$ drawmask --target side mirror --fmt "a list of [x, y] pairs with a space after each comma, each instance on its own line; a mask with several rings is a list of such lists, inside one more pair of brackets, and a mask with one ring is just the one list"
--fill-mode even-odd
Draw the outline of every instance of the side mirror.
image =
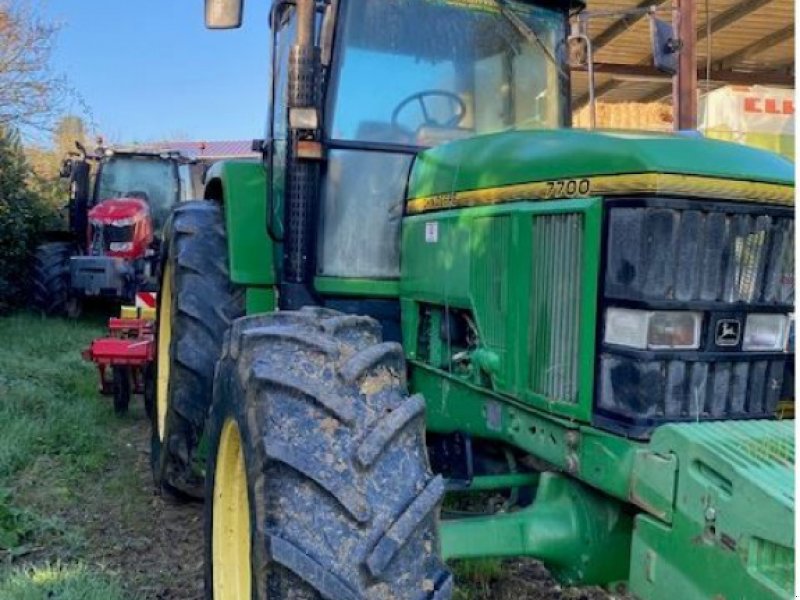
[[243, 6], [244, 0], [205, 0], [205, 23], [207, 28], [212, 29], [232, 29], [239, 28], [242, 24]]
[[676, 39], [673, 27], [671, 24], [660, 20], [651, 14], [650, 19], [651, 41], [655, 69], [670, 75], [676, 75], [678, 68], [678, 52], [680, 49], [680, 42]]
[[70, 177], [72, 173], [73, 165], [73, 159], [63, 159], [59, 173], [59, 177], [63, 179], [71, 178]]

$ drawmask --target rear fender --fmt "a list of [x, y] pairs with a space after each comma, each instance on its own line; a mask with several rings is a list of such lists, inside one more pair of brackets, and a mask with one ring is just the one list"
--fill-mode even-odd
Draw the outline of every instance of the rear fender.
[[204, 199], [219, 201], [224, 210], [227, 233], [230, 275], [233, 282], [251, 288], [272, 287], [276, 282], [275, 245], [267, 234], [266, 221], [267, 191], [266, 172], [261, 162], [243, 161], [223, 161], [212, 164], [206, 173]]

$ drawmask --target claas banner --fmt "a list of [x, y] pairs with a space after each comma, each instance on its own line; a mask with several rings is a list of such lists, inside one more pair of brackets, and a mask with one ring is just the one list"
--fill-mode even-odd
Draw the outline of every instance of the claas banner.
[[708, 94], [702, 99], [699, 114], [700, 130], [708, 137], [745, 144], [773, 151], [794, 160], [795, 156], [794, 139], [794, 90], [790, 89], [759, 86], [728, 86], [716, 90]]

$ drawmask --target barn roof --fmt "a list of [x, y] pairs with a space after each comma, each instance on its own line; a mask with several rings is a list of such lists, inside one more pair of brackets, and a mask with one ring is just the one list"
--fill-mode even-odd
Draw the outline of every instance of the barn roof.
[[[700, 93], [729, 84], [758, 84], [794, 87], [794, 4], [791, 0], [697, 0], [697, 49]], [[595, 88], [598, 102], [671, 102], [671, 79], [653, 70], [650, 46], [650, 20], [645, 10], [626, 15], [612, 14], [590, 18], [589, 34], [593, 41], [596, 65]], [[658, 19], [672, 21], [673, 3], [663, 0], [587, 0], [587, 11], [595, 12], [656, 8]], [[588, 100], [586, 72], [574, 71], [573, 76], [573, 105], [579, 109]]]
[[252, 140], [227, 140], [225, 141], [166, 141], [155, 144], [149, 144], [142, 146], [154, 149], [166, 149], [178, 151], [191, 158], [207, 160], [219, 160], [231, 158], [252, 158], [260, 155], [252, 150]]

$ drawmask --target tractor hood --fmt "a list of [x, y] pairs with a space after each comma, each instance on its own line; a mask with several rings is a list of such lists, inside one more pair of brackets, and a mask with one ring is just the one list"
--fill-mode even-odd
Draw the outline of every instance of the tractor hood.
[[153, 228], [149, 205], [144, 200], [137, 198], [117, 198], [102, 201], [91, 209], [88, 214], [90, 226], [88, 232], [88, 244], [93, 255], [102, 255], [129, 260], [134, 260], [145, 256], [153, 240]]
[[[722, 183], [722, 189], [709, 189], [709, 196], [746, 200], [752, 196], [766, 202], [793, 204], [793, 193], [784, 186], [794, 186], [793, 163], [776, 154], [736, 144], [687, 135], [565, 129], [534, 131], [509, 131], [452, 142], [423, 152], [416, 158], [409, 187], [409, 199], [418, 199], [539, 182], [576, 182], [563, 195], [544, 188], [540, 199], [597, 195], [616, 192], [608, 189], [616, 175], [618, 193], [662, 192], [659, 182], [671, 181], [676, 190], [664, 185], [663, 190], [682, 195], [706, 196], [702, 188], [714, 188], [714, 184]], [[739, 194], [730, 194], [726, 181], [745, 182]]]
[[138, 198], [120, 198], [105, 200], [96, 205], [89, 211], [88, 215], [90, 222], [94, 225], [101, 225], [112, 224], [118, 226], [132, 225], [149, 217], [150, 211], [147, 202]]

